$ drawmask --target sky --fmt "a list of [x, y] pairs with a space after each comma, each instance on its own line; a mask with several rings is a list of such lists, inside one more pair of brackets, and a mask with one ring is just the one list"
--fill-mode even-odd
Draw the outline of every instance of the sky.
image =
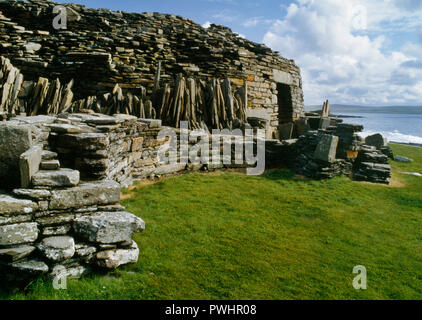
[[264, 44], [277, 51], [284, 57], [295, 60], [302, 72], [305, 105], [318, 105], [328, 98], [331, 103], [355, 105], [415, 105], [422, 106], [422, 0], [265, 0], [259, 1], [241, 0], [73, 0], [70, 2], [83, 4], [90, 8], [105, 8], [133, 12], [156, 12], [177, 14], [190, 19], [206, 27], [213, 23], [228, 26], [235, 32], [250, 40]]

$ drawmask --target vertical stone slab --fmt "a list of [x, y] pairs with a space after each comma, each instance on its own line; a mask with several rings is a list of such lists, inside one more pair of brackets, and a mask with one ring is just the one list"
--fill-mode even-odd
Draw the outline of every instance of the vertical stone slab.
[[283, 124], [278, 127], [279, 132], [279, 136], [280, 140], [288, 140], [292, 138], [293, 136], [294, 124], [292, 123], [286, 123], [284, 124]]
[[25, 152], [32, 147], [32, 140], [30, 127], [25, 126], [21, 126], [5, 123], [0, 123], [0, 187], [7, 188], [15, 187], [20, 185], [19, 161], [21, 154]]
[[39, 167], [41, 162], [42, 156], [42, 146], [34, 146], [25, 152], [20, 156], [19, 163], [20, 168], [21, 186], [23, 188], [28, 188], [31, 183], [32, 176], [39, 171]]
[[315, 159], [327, 162], [334, 162], [336, 158], [336, 152], [338, 144], [339, 138], [336, 136], [328, 135], [326, 134], [322, 136], [320, 141], [315, 151], [314, 156]]

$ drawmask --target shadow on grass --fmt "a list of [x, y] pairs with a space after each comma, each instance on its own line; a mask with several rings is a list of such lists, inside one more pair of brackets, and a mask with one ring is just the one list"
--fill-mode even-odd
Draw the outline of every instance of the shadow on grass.
[[271, 169], [263, 174], [261, 177], [264, 178], [271, 180], [292, 180], [295, 176], [296, 174], [293, 172], [287, 169]]

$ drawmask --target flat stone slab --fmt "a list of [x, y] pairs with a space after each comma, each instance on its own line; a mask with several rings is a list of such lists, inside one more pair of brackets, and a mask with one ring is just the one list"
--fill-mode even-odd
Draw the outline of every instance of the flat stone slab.
[[0, 226], [0, 245], [3, 246], [14, 245], [34, 242], [37, 240], [39, 231], [36, 223], [31, 222], [29, 223], [24, 223], [9, 225]]
[[114, 204], [120, 202], [120, 184], [111, 180], [106, 180], [95, 183], [85, 183], [81, 184], [77, 187], [63, 190], [56, 190], [52, 191], [52, 195], [49, 207], [49, 209], [63, 209], [76, 208], [85, 206], [96, 205], [96, 204], [101, 205]]
[[365, 142], [367, 145], [376, 147], [379, 150], [384, 147], [387, 146], [387, 139], [386, 139], [380, 134], [376, 134], [366, 137]]
[[43, 200], [47, 199], [51, 197], [51, 193], [49, 190], [37, 189], [13, 189], [13, 194], [20, 197], [25, 197], [37, 200]]
[[394, 160], [398, 162], [409, 163], [413, 162], [415, 160], [406, 157], [397, 155], [398, 156], [395, 156]]
[[35, 212], [38, 208], [38, 204], [34, 202], [29, 200], [19, 199], [8, 195], [0, 194], [0, 216], [5, 215], [14, 215], [29, 214]]
[[44, 150], [42, 154], [42, 160], [52, 160], [58, 157], [58, 154], [55, 152], [50, 151], [46, 150]]
[[[186, 164], [181, 164], [175, 163], [177, 164], [172, 164], [160, 166], [155, 169], [155, 174], [158, 175], [167, 175], [171, 174], [185, 170], [186, 166]], [[221, 167], [223, 166], [221, 163]]]
[[62, 134], [57, 137], [56, 146], [64, 148], [73, 148], [80, 151], [87, 151], [102, 150], [107, 149], [110, 143], [109, 139], [107, 135], [103, 133], [83, 133], [79, 134]]
[[49, 237], [42, 240], [37, 246], [41, 253], [48, 259], [52, 261], [56, 261], [57, 262], [66, 260], [72, 258], [75, 253], [75, 243], [73, 238], [68, 236], [56, 236], [54, 237]]
[[12, 119], [17, 121], [21, 122], [20, 123], [32, 125], [44, 125], [52, 123], [56, 120], [56, 116], [38, 115], [36, 116], [18, 116]]
[[84, 266], [67, 266], [59, 264], [54, 266], [52, 271], [50, 272], [50, 276], [63, 276], [67, 278], [80, 279], [84, 273], [85, 274], [87, 272], [87, 268]]
[[336, 152], [338, 144], [339, 139], [337, 136], [329, 135], [323, 135], [315, 151], [314, 155], [315, 159], [321, 160], [327, 162], [334, 162], [336, 158]]
[[[85, 115], [80, 115], [81, 121], [85, 122], [86, 123], [97, 125], [113, 125], [118, 124], [123, 122], [125, 120], [105, 115], [87, 115], [83, 114]], [[79, 116], [79, 114], [73, 114], [73, 116]]]
[[60, 164], [59, 160], [43, 160], [45, 161], [41, 161], [40, 168], [42, 170], [56, 170], [60, 169]]
[[76, 233], [88, 241], [105, 244], [117, 243], [131, 241], [134, 232], [142, 232], [145, 228], [145, 222], [141, 219], [130, 213], [126, 212], [101, 212], [93, 215], [77, 218], [73, 224], [73, 228]]
[[162, 120], [156, 119], [145, 119], [142, 118], [138, 119], [138, 122], [144, 123], [148, 125], [151, 129], [154, 128], [161, 128], [162, 124]]
[[14, 262], [8, 265], [8, 267], [20, 272], [28, 273], [32, 275], [36, 275], [48, 273], [49, 269], [48, 265], [42, 261], [38, 260], [33, 260], [25, 259], [15, 262]]
[[32, 184], [37, 187], [73, 187], [78, 185], [80, 180], [80, 175], [79, 171], [75, 170], [67, 169], [61, 169], [53, 171], [47, 170], [38, 171], [32, 178]]
[[21, 187], [26, 188], [30, 186], [32, 178], [39, 170], [40, 165], [42, 156], [42, 146], [33, 146], [28, 150], [21, 155], [19, 161], [20, 172], [21, 182]]
[[8, 124], [9, 123], [0, 123], [0, 184], [5, 187], [14, 186], [20, 186], [19, 161], [21, 154], [31, 148], [32, 144], [31, 130], [28, 126]]
[[98, 252], [96, 255], [96, 262], [98, 266], [109, 269], [114, 269], [122, 265], [133, 263], [137, 263], [139, 255], [139, 250], [137, 244], [133, 241], [131, 246], [127, 249], [117, 249]]
[[43, 236], [51, 236], [66, 235], [71, 229], [71, 225], [69, 224], [67, 225], [55, 226], [45, 227], [43, 228], [42, 233]]
[[7, 262], [14, 262], [22, 259], [30, 255], [36, 248], [33, 246], [18, 246], [20, 247], [16, 247], [4, 249], [0, 249], [0, 260]]
[[80, 127], [74, 125], [66, 124], [60, 124], [54, 123], [47, 126], [51, 129], [52, 132], [63, 133], [67, 133], [76, 134], [86, 132], [85, 130], [84, 130]]

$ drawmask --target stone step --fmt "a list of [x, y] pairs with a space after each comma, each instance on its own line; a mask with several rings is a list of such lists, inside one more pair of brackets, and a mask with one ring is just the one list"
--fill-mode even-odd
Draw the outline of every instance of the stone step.
[[50, 151], [46, 150], [45, 149], [42, 153], [42, 160], [52, 160], [57, 158], [58, 156], [59, 155], [55, 152]]
[[45, 160], [47, 161], [42, 161], [40, 165], [40, 169], [43, 170], [56, 170], [60, 169], [60, 164], [59, 160]]
[[32, 178], [32, 182], [33, 186], [38, 187], [73, 187], [78, 185], [80, 180], [80, 175], [79, 171], [75, 170], [67, 169], [62, 169], [58, 170], [50, 171], [46, 170], [42, 170], [36, 173]]

